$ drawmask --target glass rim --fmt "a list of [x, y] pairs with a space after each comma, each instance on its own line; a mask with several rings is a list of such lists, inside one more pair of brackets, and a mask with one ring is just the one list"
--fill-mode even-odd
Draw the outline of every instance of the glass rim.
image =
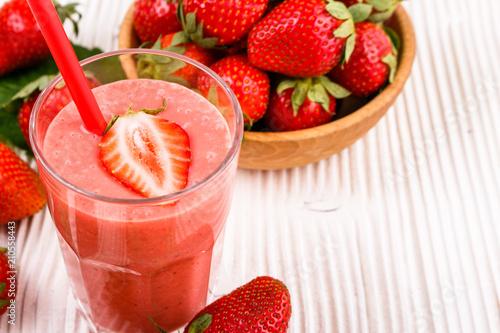
[[135, 205], [149, 205], [158, 204], [170, 201], [175, 201], [187, 196], [193, 192], [209, 183], [215, 179], [227, 169], [231, 163], [238, 155], [243, 137], [243, 116], [241, 108], [236, 96], [227, 84], [221, 77], [208, 67], [186, 56], [163, 50], [158, 50], [134, 48], [117, 50], [105, 52], [92, 56], [80, 61], [80, 66], [84, 66], [97, 60], [108, 57], [129, 54], [154, 54], [162, 56], [167, 56], [181, 60], [197, 67], [209, 74], [214, 80], [218, 82], [228, 96], [235, 110], [235, 131], [230, 148], [223, 160], [214, 171], [207, 176], [196, 183], [176, 192], [162, 196], [147, 198], [128, 199], [120, 198], [115, 198], [94, 193], [74, 185], [59, 175], [52, 167], [45, 158], [41, 148], [38, 144], [35, 128], [35, 120], [42, 104], [47, 99], [48, 95], [63, 78], [60, 73], [50, 81], [40, 94], [34, 105], [33, 110], [29, 123], [29, 135], [33, 151], [37, 162], [57, 181], [68, 189], [95, 200], [109, 203]]

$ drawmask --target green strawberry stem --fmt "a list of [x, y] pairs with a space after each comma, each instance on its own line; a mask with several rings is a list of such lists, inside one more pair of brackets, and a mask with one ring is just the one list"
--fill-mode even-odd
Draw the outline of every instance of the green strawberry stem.
[[150, 314], [149, 313], [149, 318], [153, 324], [157, 327], [159, 331], [163, 333], [168, 333], [165, 331], [156, 324], [156, 323], [152, 318]]
[[[185, 14], [182, 4], [179, 4], [178, 9], [177, 16], [183, 28], [183, 30], [190, 40], [205, 48], [211, 48], [215, 47], [219, 39], [215, 37], [203, 37], [203, 22], [196, 24], [196, 16], [194, 12]], [[181, 38], [186, 38], [185, 36]]]
[[318, 76], [320, 77], [306, 78], [289, 78], [281, 81], [277, 88], [277, 93], [280, 94], [285, 90], [290, 88], [294, 89], [291, 96], [292, 107], [294, 116], [296, 116], [300, 107], [306, 99], [306, 97], [311, 101], [321, 105], [326, 112], [330, 113], [330, 102], [329, 95], [339, 99], [347, 97], [351, 94], [349, 91], [338, 84], [333, 82], [327, 76]]
[[212, 321], [212, 315], [208, 314], [203, 314], [192, 322], [192, 323], [189, 327], [188, 333], [202, 333], [211, 325]]
[[352, 14], [345, 4], [339, 1], [328, 0], [327, 4], [325, 8], [332, 16], [340, 20], [344, 21], [334, 32], [334, 36], [338, 38], [347, 38], [346, 46], [343, 57], [346, 63], [350, 58], [354, 49], [355, 39], [355, 31], [354, 24], [355, 22]]
[[143, 112], [150, 115], [156, 115], [165, 110], [166, 108], [166, 101], [167, 100], [163, 99], [163, 105], [161, 108], [155, 109], [142, 109], [135, 111], [132, 110], [132, 104], [130, 105], [128, 110], [127, 111], [123, 116], [117, 115], [113, 116], [109, 122], [105, 130], [104, 134], [106, 134], [109, 130], [116, 122], [120, 117], [124, 117], [142, 112]]
[[[52, 0], [56, 10], [61, 22], [64, 23], [66, 19], [70, 20], [70, 21], [73, 25], [73, 29], [76, 36], [79, 32], [78, 23], [82, 16], [76, 9], [76, 6], [80, 5], [78, 4], [80, 3], [70, 3], [63, 6], [59, 4], [57, 0]], [[71, 17], [75, 14], [78, 18], [76, 20]]]

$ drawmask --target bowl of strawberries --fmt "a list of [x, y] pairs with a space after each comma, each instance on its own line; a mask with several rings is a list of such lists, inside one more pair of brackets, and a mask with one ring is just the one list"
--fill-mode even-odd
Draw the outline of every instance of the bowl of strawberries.
[[[410, 74], [416, 50], [414, 30], [410, 19], [399, 0], [255, 0], [229, 1], [206, 4], [207, 0], [136, 0], [128, 11], [120, 29], [119, 48], [152, 47], [182, 54], [208, 66], [226, 81], [237, 97], [244, 113], [246, 130], [239, 163], [241, 168], [266, 170], [291, 168], [316, 162], [340, 152], [365, 135], [386, 113], [397, 98]], [[177, 77], [179, 83], [189, 86], [198, 80], [197, 74], [179, 65], [161, 64], [162, 76]], [[138, 66], [135, 59], [123, 59], [123, 68]]]

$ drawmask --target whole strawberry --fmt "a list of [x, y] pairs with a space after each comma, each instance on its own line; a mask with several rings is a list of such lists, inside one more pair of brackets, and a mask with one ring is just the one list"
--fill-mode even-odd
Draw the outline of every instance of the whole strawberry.
[[[22, 133], [27, 143], [31, 146], [29, 138], [29, 122], [33, 107], [41, 91], [49, 81], [52, 76], [46, 76], [39, 78], [39, 84], [36, 86], [32, 84], [33, 90], [26, 90], [27, 96], [18, 96], [25, 99], [21, 106], [18, 115], [18, 122]], [[60, 84], [53, 90], [47, 98], [44, 107], [51, 113], [46, 113], [48, 117], [54, 116], [63, 108], [72, 101], [72, 98], [68, 88], [65, 84]], [[88, 81], [91, 88], [97, 87], [101, 83], [96, 79], [88, 76]]]
[[397, 65], [396, 56], [393, 54], [391, 41], [385, 32], [383, 28], [372, 22], [360, 22], [355, 24], [356, 36], [356, 41], [354, 50], [350, 59], [342, 64], [334, 68], [328, 75], [333, 81], [350, 90], [353, 96], [360, 97], [367, 97], [379, 90], [387, 81], [392, 82]]
[[248, 332], [274, 333], [287, 331], [292, 309], [291, 308], [290, 296], [287, 287], [280, 281], [271, 277], [262, 276], [264, 277], [258, 277], [214, 302], [198, 313], [192, 321], [185, 327], [184, 333], [208, 333], [223, 332], [227, 333]]
[[329, 122], [335, 114], [336, 99], [347, 97], [350, 93], [324, 76], [312, 78], [283, 80], [272, 94], [268, 109], [264, 117], [264, 126], [272, 131], [285, 131], [298, 130], [318, 126]]
[[[166, 35], [161, 38], [161, 49], [184, 55], [204, 65], [209, 66], [216, 60], [215, 50], [204, 48], [187, 38], [184, 32], [178, 32], [176, 33], [171, 33]], [[198, 76], [200, 70], [196, 67], [188, 64], [185, 66], [169, 74], [171, 75], [179, 77], [187, 81], [191, 87], [196, 87]]]
[[29, 6], [26, 0], [9, 0], [0, 9], [0, 36], [2, 48], [0, 50], [0, 75], [18, 68], [23, 67], [40, 62], [50, 56], [50, 52], [43, 37]]
[[37, 173], [10, 148], [1, 142], [0, 145], [0, 224], [5, 224], [11, 221], [15, 221], [32, 215], [39, 211], [45, 204], [45, 197], [41, 181]]
[[264, 70], [280, 73], [288, 76], [301, 77], [312, 77], [324, 75], [337, 65], [342, 58], [345, 50], [345, 58], [349, 58], [351, 47], [346, 48], [346, 44], [352, 46], [353, 40], [354, 25], [351, 14], [343, 3], [330, 0], [286, 0], [278, 5], [252, 28], [248, 37], [248, 56], [251, 63], [255, 66]]
[[[50, 52], [37, 23], [26, 0], [9, 0], [3, 4], [0, 10], [0, 75], [25, 67], [36, 64], [50, 57]], [[75, 32], [78, 32], [76, 23], [70, 16], [76, 13], [73, 3], [63, 7], [54, 1], [62, 22], [67, 18], [73, 21]]]
[[11, 267], [10, 267], [6, 253], [6, 249], [0, 247], [0, 315], [6, 312], [7, 308], [10, 304], [14, 298], [16, 294], [11, 291], [11, 284], [12, 286], [11, 280], [8, 279], [12, 276], [7, 272], [15, 270]]
[[178, 0], [137, 0], [134, 2], [133, 25], [135, 30], [139, 38], [142, 43], [156, 41], [160, 36], [181, 30], [182, 28], [181, 24], [177, 17]]
[[[270, 80], [266, 72], [256, 68], [250, 64], [245, 54], [229, 55], [213, 64], [209, 67], [222, 78], [234, 92], [240, 104], [245, 117], [245, 124], [249, 127], [263, 116], [268, 106], [270, 91]], [[203, 94], [207, 96], [211, 86], [210, 84], [211, 80], [206, 73], [200, 72], [198, 83], [198, 87]]]
[[347, 7], [351, 8], [351, 6], [356, 5], [360, 8], [366, 7], [362, 10], [367, 12], [367, 20], [374, 22], [381, 22], [387, 20], [391, 16], [395, 9], [398, 3], [403, 0], [337, 0], [344, 3]]
[[201, 39], [206, 38], [213, 40], [215, 45], [227, 45], [232, 44], [241, 40], [245, 37], [250, 29], [262, 16], [267, 6], [269, 0], [227, 0], [223, 1], [203, 0], [183, 0], [183, 12], [182, 17], [184, 29], [196, 43], [200, 43], [200, 45], [207, 46]]

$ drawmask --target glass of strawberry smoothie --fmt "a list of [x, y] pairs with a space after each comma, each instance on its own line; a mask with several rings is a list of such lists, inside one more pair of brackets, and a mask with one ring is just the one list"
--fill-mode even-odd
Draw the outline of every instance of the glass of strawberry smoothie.
[[[104, 168], [98, 152], [101, 136], [86, 131], [73, 102], [60, 111], [48, 107], [52, 92], [63, 84], [60, 76], [56, 77], [41, 94], [35, 106], [30, 123], [31, 141], [47, 197], [47, 205], [55, 224], [71, 285], [80, 309], [94, 332], [158, 332], [149, 317], [168, 332], [182, 328], [207, 303], [214, 285], [220, 256], [225, 223], [230, 209], [243, 131], [242, 112], [235, 96], [222, 79], [206, 67], [183, 56], [163, 51], [133, 49], [106, 53], [87, 59], [81, 63], [86, 74], [99, 82], [100, 86], [92, 90], [107, 122], [116, 114], [123, 114], [129, 109], [157, 109], [166, 104], [165, 110], [156, 115], [179, 124], [189, 136], [191, 156], [186, 188], [164, 196], [147, 198], [125, 186]], [[179, 68], [190, 67], [203, 73], [202, 87], [190, 86], [181, 77], [156, 66], [172, 62]], [[132, 61], [133, 67], [122, 66]], [[117, 151], [128, 149], [120, 146]]]

